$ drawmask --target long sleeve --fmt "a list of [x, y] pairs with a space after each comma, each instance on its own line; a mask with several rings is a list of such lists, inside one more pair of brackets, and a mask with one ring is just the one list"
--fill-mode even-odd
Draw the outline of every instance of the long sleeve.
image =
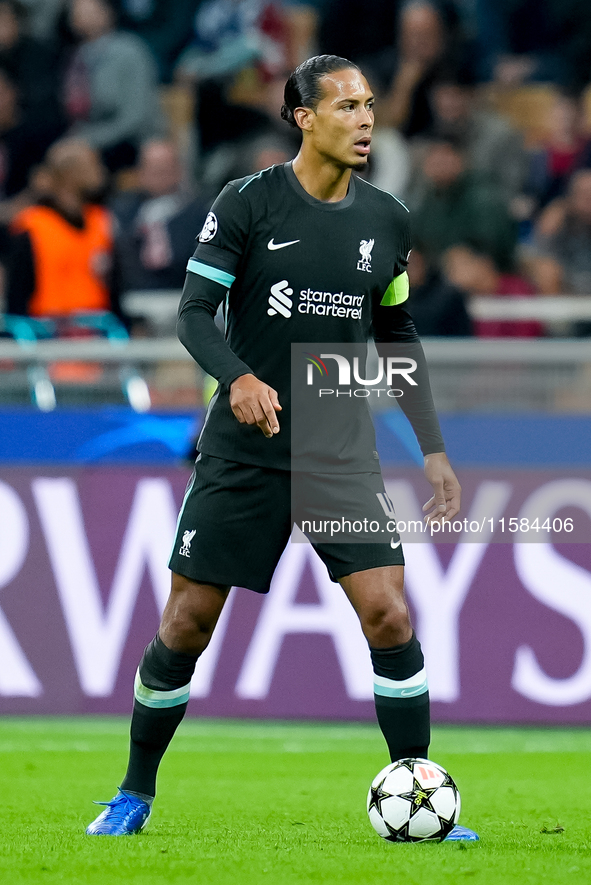
[[226, 293], [226, 288], [221, 284], [189, 271], [186, 280], [179, 308], [177, 327], [177, 333], [181, 342], [201, 367], [223, 385], [228, 386], [240, 375], [252, 373], [252, 369], [236, 356], [230, 348], [215, 323], [216, 312]]
[[234, 186], [228, 185], [216, 199], [201, 231], [195, 253], [188, 263], [188, 271], [179, 309], [177, 331], [179, 339], [202, 368], [225, 386], [229, 386], [238, 376], [245, 374], [254, 374], [252, 369], [234, 354], [214, 322], [216, 312], [236, 278], [237, 269], [244, 251], [250, 223], [250, 213], [247, 205]]
[[396, 400], [410, 423], [417, 438], [423, 455], [446, 451], [432, 395], [427, 364], [423, 349], [411, 316], [404, 303], [393, 306], [377, 306], [374, 310], [374, 337], [379, 355], [385, 357], [402, 357], [414, 360], [418, 366], [411, 375], [417, 386], [402, 382], [403, 395]]

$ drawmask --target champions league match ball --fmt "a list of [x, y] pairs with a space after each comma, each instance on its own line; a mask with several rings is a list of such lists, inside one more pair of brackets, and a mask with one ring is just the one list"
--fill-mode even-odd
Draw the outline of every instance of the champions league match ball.
[[429, 760], [417, 758], [405, 758], [388, 765], [373, 780], [367, 797], [367, 809], [370, 821], [377, 833], [388, 841], [401, 842], [442, 841], [451, 831], [459, 819], [461, 804], [459, 792], [452, 778], [444, 768]]

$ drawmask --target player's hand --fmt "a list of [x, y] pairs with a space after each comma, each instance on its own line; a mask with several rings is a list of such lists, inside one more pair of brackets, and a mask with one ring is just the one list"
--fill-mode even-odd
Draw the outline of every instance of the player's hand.
[[230, 386], [230, 405], [235, 416], [241, 424], [257, 425], [268, 439], [279, 432], [279, 424], [276, 413], [282, 409], [279, 403], [277, 391], [258, 379], [252, 374], [245, 374], [234, 380]]
[[425, 523], [451, 521], [460, 510], [461, 487], [445, 453], [435, 453], [425, 456], [424, 462], [424, 471], [427, 479], [433, 488], [434, 494], [422, 508], [425, 513]]

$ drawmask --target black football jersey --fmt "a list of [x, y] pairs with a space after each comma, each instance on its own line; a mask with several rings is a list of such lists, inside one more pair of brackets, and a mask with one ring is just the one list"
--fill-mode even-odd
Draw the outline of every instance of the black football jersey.
[[221, 384], [211, 403], [197, 448], [202, 452], [231, 460], [290, 470], [290, 359], [292, 342], [364, 343], [373, 335], [377, 318], [387, 313], [388, 323], [408, 296], [408, 278], [405, 271], [411, 246], [408, 209], [394, 197], [353, 174], [347, 195], [341, 202], [322, 202], [309, 195], [299, 183], [290, 162], [228, 184], [217, 198], [207, 218], [188, 271], [227, 286], [225, 313], [227, 344], [258, 378], [276, 389], [283, 409], [279, 414], [280, 434], [267, 440], [258, 427], [239, 425], [229, 406], [229, 388]]

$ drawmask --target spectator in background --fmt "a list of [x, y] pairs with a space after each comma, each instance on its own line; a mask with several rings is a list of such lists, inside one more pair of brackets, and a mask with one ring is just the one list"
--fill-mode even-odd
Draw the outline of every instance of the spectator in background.
[[461, 59], [468, 63], [468, 49], [463, 39], [453, 7], [439, 6], [427, 0], [411, 0], [401, 10], [399, 24], [399, 35], [395, 61], [392, 62], [394, 73], [388, 77], [388, 85], [376, 110], [378, 124], [396, 127], [409, 138], [427, 131], [433, 126], [433, 119], [429, 96], [430, 90], [436, 79], [438, 70], [443, 61], [459, 64]]
[[432, 136], [455, 136], [464, 147], [469, 168], [487, 177], [501, 189], [507, 202], [523, 192], [527, 174], [527, 158], [524, 148], [522, 135], [497, 113], [479, 106], [474, 87], [474, 78], [469, 66], [457, 68], [450, 67], [439, 72], [430, 92], [430, 101], [433, 117]]
[[[446, 276], [452, 284], [461, 288], [472, 296], [489, 296], [502, 297], [531, 296], [535, 294], [534, 286], [518, 273], [501, 273], [490, 255], [480, 254], [466, 245], [457, 245], [448, 250], [442, 258]], [[475, 334], [479, 337], [541, 337], [544, 333], [544, 326], [536, 320], [485, 320], [475, 319], [474, 324]]]
[[173, 68], [181, 52], [189, 42], [194, 18], [199, 4], [199, 0], [118, 0], [121, 11], [121, 26], [134, 32], [144, 39], [149, 46], [158, 64], [160, 80], [167, 83], [171, 80]]
[[[399, 19], [404, 0], [365, 0], [364, 4], [356, 0], [327, 0], [319, 30], [320, 52], [328, 54], [333, 54], [352, 60], [379, 77], [383, 73], [386, 80], [385, 85], [389, 83], [399, 30]], [[382, 72], [382, 67], [386, 67], [386, 71]]]
[[25, 209], [16, 216], [11, 227], [12, 236], [6, 299], [8, 313], [38, 317], [48, 316], [65, 318], [77, 312], [110, 311], [120, 315], [119, 290], [116, 279], [111, 213], [92, 202], [105, 183], [105, 172], [97, 152], [84, 142], [68, 139], [55, 144], [48, 150], [44, 179], [45, 199], [38, 204]]
[[282, 69], [285, 62], [285, 31], [281, 8], [278, 4], [264, 0], [206, 0], [199, 7], [195, 20], [193, 40], [178, 61], [177, 70], [182, 76], [196, 80], [224, 77], [237, 72], [253, 64], [260, 65], [267, 77]]
[[423, 245], [429, 260], [437, 260], [447, 248], [461, 243], [468, 244], [491, 257], [504, 272], [512, 269], [516, 239], [516, 226], [509, 214], [501, 189], [495, 184], [468, 170], [465, 152], [458, 140], [449, 137], [431, 141], [426, 150], [422, 170], [425, 181], [424, 193], [415, 205], [411, 204], [414, 234]]
[[293, 159], [297, 151], [289, 137], [284, 137], [276, 134], [271, 130], [249, 139], [244, 139], [225, 145], [223, 149], [215, 153], [205, 167], [204, 178], [207, 182], [208, 190], [216, 188], [218, 193], [229, 181], [255, 173], [274, 165], [279, 165]]
[[529, 263], [531, 273], [542, 294], [562, 294], [591, 295], [591, 170], [585, 169], [575, 172], [570, 181], [566, 197], [549, 205], [538, 221]]
[[102, 153], [103, 162], [111, 172], [132, 166], [135, 162], [139, 145], [147, 139], [162, 132], [163, 124], [159, 109], [156, 66], [145, 43], [135, 35], [116, 30], [117, 16], [112, 0], [71, 0], [69, 8], [71, 28], [82, 41], [71, 61], [65, 77], [65, 105], [71, 124], [70, 135], [83, 139]]
[[283, 13], [286, 29], [286, 70], [292, 70], [309, 57], [319, 54], [318, 44], [320, 26], [325, 14], [326, 0], [283, 0]]
[[28, 15], [28, 28], [32, 36], [39, 40], [52, 43], [56, 36], [59, 19], [67, 0], [22, 0], [22, 4], [26, 8]]
[[65, 128], [60, 109], [57, 57], [47, 44], [25, 34], [26, 8], [17, 0], [0, 0], [0, 67], [7, 71], [19, 87], [22, 114], [33, 124], [41, 124], [45, 129], [52, 128], [53, 138], [57, 138]]
[[286, 60], [286, 32], [281, 9], [277, 4], [268, 0], [206, 0], [200, 6], [196, 15], [193, 42], [180, 57], [175, 74], [178, 80], [194, 84], [197, 91], [197, 124], [201, 148], [206, 153], [212, 150], [220, 143], [253, 136], [270, 127], [269, 119], [264, 110], [237, 101], [229, 92], [237, 75], [250, 68], [263, 84], [284, 72]]
[[466, 307], [466, 294], [446, 279], [435, 265], [429, 264], [424, 254], [415, 247], [411, 252], [407, 269], [411, 290], [411, 297], [409, 307], [417, 332], [421, 338], [431, 336], [469, 336], [473, 334], [472, 322]]
[[395, 128], [376, 125], [372, 131], [371, 153], [369, 159], [367, 174], [363, 176], [371, 183], [397, 197], [406, 196], [411, 175], [412, 164], [410, 151], [406, 140]]
[[[18, 87], [11, 75], [0, 67], [0, 227], [10, 221], [12, 217], [30, 198], [25, 192], [28, 184], [31, 170], [42, 161], [47, 149], [54, 139], [54, 133], [51, 126], [45, 128], [39, 121], [35, 122], [25, 115], [21, 107]], [[0, 251], [3, 255], [3, 237]]]
[[577, 170], [591, 165], [591, 142], [586, 121], [586, 110], [583, 96], [558, 92], [551, 107], [547, 121], [547, 137], [543, 145], [531, 153], [529, 191], [533, 197], [537, 208], [543, 207], [552, 200], [565, 195], [571, 175]]
[[530, 80], [554, 82], [564, 88], [580, 91], [589, 81], [591, 74], [591, 6], [587, 0], [477, 0], [476, 7], [480, 74], [482, 79], [492, 79], [503, 85], [514, 86]]
[[172, 141], [155, 139], [144, 144], [141, 149], [138, 170], [139, 190], [122, 193], [113, 200], [112, 208], [118, 223], [117, 239], [122, 271], [123, 290], [181, 289], [184, 283], [188, 258], [194, 251], [195, 238], [201, 229], [207, 213], [207, 207], [187, 188], [177, 147]]

